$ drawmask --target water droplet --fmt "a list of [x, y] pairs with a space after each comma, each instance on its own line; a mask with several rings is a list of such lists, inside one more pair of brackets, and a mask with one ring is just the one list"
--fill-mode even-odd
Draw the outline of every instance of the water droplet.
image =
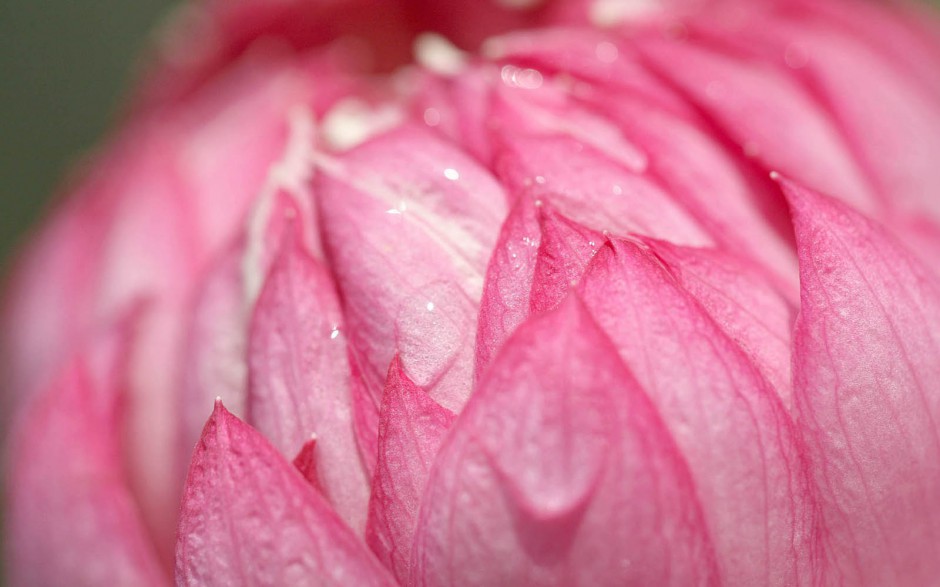
[[621, 195], [623, 194], [623, 190], [621, 186], [615, 184], [615, 185], [612, 186], [612, 193], [616, 195]]
[[339, 336], [340, 332], [338, 327], [334, 326], [331, 331], [330, 336], [331, 340], [335, 339]]
[[444, 176], [451, 181], [455, 181], [459, 179], [460, 175], [458, 171], [452, 168], [448, 168], [444, 170]]
[[439, 111], [434, 108], [427, 108], [424, 112], [423, 117], [424, 121], [428, 126], [435, 127], [439, 125], [441, 120], [441, 116]]
[[434, 311], [435, 307], [435, 305], [434, 303], [429, 301], [426, 305], [427, 310], [430, 312], [430, 311]]
[[506, 65], [502, 67], [500, 75], [503, 82], [508, 85], [525, 89], [536, 89], [542, 86], [543, 80], [543, 76], [539, 71], [529, 68], [521, 68], [511, 65]]
[[536, 183], [541, 185], [546, 183], [546, 180], [544, 176], [539, 175], [535, 177], [535, 181]]

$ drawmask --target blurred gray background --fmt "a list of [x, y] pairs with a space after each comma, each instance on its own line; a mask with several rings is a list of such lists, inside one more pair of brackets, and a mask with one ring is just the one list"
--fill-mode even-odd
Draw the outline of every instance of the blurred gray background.
[[71, 162], [95, 144], [105, 131], [126, 87], [140, 50], [148, 41], [152, 30], [174, 3], [170, 0], [0, 0], [0, 195], [0, 274], [5, 273], [13, 246], [34, 223]]

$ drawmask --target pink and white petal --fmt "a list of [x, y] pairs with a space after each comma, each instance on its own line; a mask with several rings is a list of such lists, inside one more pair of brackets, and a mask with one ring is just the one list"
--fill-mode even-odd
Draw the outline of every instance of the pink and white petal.
[[373, 376], [382, 373], [396, 353], [417, 384], [423, 387], [444, 406], [458, 411], [469, 395], [473, 368], [473, 345], [484, 272], [506, 209], [506, 198], [500, 185], [480, 165], [436, 136], [414, 126], [403, 126], [334, 159], [323, 158], [317, 180], [317, 191], [327, 252], [342, 296], [353, 348], [364, 358]]
[[801, 266], [802, 304], [794, 337], [794, 385], [801, 422], [813, 456], [832, 561], [845, 585], [931, 584], [940, 573], [940, 514], [935, 506], [940, 496], [940, 386], [940, 287], [935, 277], [879, 226], [841, 203], [786, 180], [782, 184], [792, 206]]
[[527, 317], [530, 311], [530, 297], [541, 236], [541, 228], [535, 201], [527, 197], [520, 197], [502, 226], [499, 237], [487, 269], [479, 315], [476, 345], [475, 380], [478, 380], [500, 348], [512, 333]]
[[723, 583], [734, 585], [785, 585], [808, 584], [816, 571], [816, 538], [812, 515], [813, 495], [804, 450], [795, 427], [779, 398], [745, 353], [729, 338], [691, 295], [682, 289], [654, 255], [640, 244], [612, 239], [594, 258], [579, 288], [588, 308], [614, 342], [624, 360], [652, 400], [688, 463], [714, 547]]
[[180, 128], [180, 140], [174, 156], [180, 179], [191, 191], [191, 212], [205, 246], [211, 251], [219, 250], [236, 237], [257, 197], [267, 185], [290, 183], [297, 186], [307, 180], [312, 170], [311, 156], [314, 146], [313, 114], [308, 105], [314, 92], [309, 81], [298, 68], [271, 61], [249, 59], [239, 63], [188, 104], [173, 123]]
[[247, 392], [247, 328], [249, 313], [245, 298], [242, 268], [244, 244], [240, 239], [219, 257], [210, 267], [195, 290], [188, 320], [185, 352], [181, 359], [183, 373], [180, 394], [180, 466], [184, 472], [208, 415], [216, 398], [221, 398], [238, 415], [244, 415]]
[[[497, 173], [515, 195], [526, 195], [548, 201], [564, 215], [593, 229], [618, 234], [639, 233], [691, 245], [703, 246], [713, 244], [713, 239], [701, 225], [663, 189], [644, 175], [648, 162], [645, 154], [627, 140], [613, 123], [563, 101], [551, 92], [517, 88], [504, 91], [493, 116], [498, 145], [495, 164]], [[524, 99], [521, 91], [532, 97], [535, 105]]]
[[778, 393], [788, 409], [792, 407], [791, 356], [791, 333], [796, 314], [795, 302], [766, 278], [763, 269], [746, 260], [720, 250], [681, 247], [660, 241], [650, 243], [657, 256], [667, 264], [682, 287], [695, 297], [715, 322], [750, 355], [753, 362]]
[[383, 400], [378, 446], [378, 463], [373, 482], [366, 533], [366, 542], [378, 557], [393, 573], [400, 582], [405, 583], [410, 575], [411, 550], [421, 502], [431, 465], [448, 430], [457, 416], [436, 403], [426, 392], [414, 384], [404, 371], [399, 361], [395, 359], [390, 367]]
[[324, 268], [305, 251], [297, 221], [285, 231], [284, 239], [260, 295], [251, 320], [247, 355], [249, 375], [247, 406], [248, 420], [277, 447], [284, 457], [293, 457], [312, 436], [316, 434], [320, 476], [326, 496], [349, 526], [360, 533], [365, 527], [370, 483], [358, 454], [354, 429], [350, 377], [342, 315], [332, 280]]
[[690, 476], [683, 459], [648, 399], [623, 365], [613, 347], [575, 298], [570, 298], [557, 309], [526, 322], [507, 342], [446, 440], [434, 464], [423, 502], [413, 555], [413, 585], [712, 585], [718, 582], [711, 546]]
[[218, 402], [194, 454], [181, 508], [176, 556], [176, 585], [247, 585], [394, 586], [394, 582], [366, 548], [295, 468], [279, 454], [277, 450], [255, 430], [232, 415]]
[[[92, 372], [89, 359], [82, 357], [68, 363], [42, 393], [38, 394], [23, 415], [12, 436], [7, 529], [8, 543], [8, 578], [12, 584], [43, 586], [71, 585], [92, 587], [97, 585], [136, 586], [159, 586], [168, 583], [155, 549], [125, 478], [120, 447], [119, 381], [110, 376]], [[124, 368], [112, 365], [104, 369]]]

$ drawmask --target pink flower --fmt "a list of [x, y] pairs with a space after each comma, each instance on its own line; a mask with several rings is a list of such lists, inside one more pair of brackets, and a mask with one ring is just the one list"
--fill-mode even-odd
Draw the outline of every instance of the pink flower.
[[7, 403], [16, 413], [9, 449], [6, 565], [12, 585], [253, 585], [763, 585], [940, 586], [940, 72], [940, 27], [917, 7], [846, 0], [492, 0], [464, 4], [435, 0], [205, 0], [184, 10], [158, 46], [126, 122], [73, 185], [25, 252], [8, 290], [4, 321]]

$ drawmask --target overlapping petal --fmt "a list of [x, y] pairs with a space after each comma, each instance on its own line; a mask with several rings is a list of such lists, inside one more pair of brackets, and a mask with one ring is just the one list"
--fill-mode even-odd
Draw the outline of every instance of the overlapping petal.
[[551, 312], [525, 323], [503, 348], [448, 437], [434, 465], [422, 505], [413, 558], [413, 584], [422, 585], [717, 585], [719, 578], [695, 488], [684, 461], [651, 403], [621, 362], [613, 345], [593, 322], [578, 300], [572, 298]]
[[176, 558], [176, 585], [332, 585], [393, 586], [394, 582], [365, 546], [331, 509], [325, 500], [277, 450], [256, 431], [230, 414], [219, 402], [208, 422], [194, 454], [181, 509]]
[[794, 385], [800, 420], [810, 444], [831, 559], [846, 585], [931, 584], [938, 577], [937, 556], [940, 516], [935, 506], [940, 492], [940, 386], [940, 288], [935, 277], [881, 227], [846, 206], [787, 180], [783, 185], [792, 207], [801, 264], [801, 309], [794, 337]]

